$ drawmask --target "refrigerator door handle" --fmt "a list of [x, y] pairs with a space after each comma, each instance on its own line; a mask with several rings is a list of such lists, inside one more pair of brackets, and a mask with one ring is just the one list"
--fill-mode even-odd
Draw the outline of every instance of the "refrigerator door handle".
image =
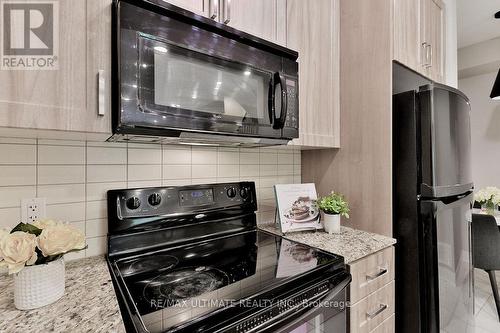
[[422, 183], [420, 186], [421, 196], [429, 198], [449, 197], [464, 193], [473, 189], [475, 184], [471, 183], [446, 186], [429, 186], [428, 184]]
[[[464, 201], [467, 201], [472, 202], [473, 198], [472, 191], [453, 197], [453, 199], [451, 202], [447, 202], [447, 200], [440, 199], [432, 200], [433, 208], [434, 206], [434, 211], [439, 211], [445, 209], [449, 209], [458, 206], [463, 205]], [[422, 199], [426, 201], [428, 200]]]

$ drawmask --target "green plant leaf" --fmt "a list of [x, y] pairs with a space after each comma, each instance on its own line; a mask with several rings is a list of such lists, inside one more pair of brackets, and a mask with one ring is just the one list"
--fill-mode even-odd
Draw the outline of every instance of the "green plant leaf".
[[327, 214], [339, 214], [349, 219], [349, 207], [347, 202], [342, 195], [333, 192], [329, 195], [321, 198], [317, 200], [318, 208]]
[[22, 222], [17, 225], [11, 230], [11, 233], [18, 231], [34, 234], [35, 236], [39, 236], [41, 234], [42, 230], [33, 225], [26, 223], [22, 223]]

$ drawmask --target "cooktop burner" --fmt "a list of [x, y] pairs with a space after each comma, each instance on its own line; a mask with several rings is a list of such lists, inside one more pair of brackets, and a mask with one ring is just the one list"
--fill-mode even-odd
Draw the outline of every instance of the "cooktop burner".
[[154, 255], [156, 256], [147, 257], [133, 258], [120, 262], [119, 265], [121, 274], [124, 276], [134, 275], [157, 270], [160, 271], [164, 271], [172, 268], [178, 264], [178, 260], [176, 257], [169, 255]]
[[224, 285], [228, 285], [229, 277], [223, 272], [214, 268], [202, 267], [192, 267], [184, 268], [179, 270], [161, 274], [150, 281], [144, 288], [143, 294], [145, 298], [151, 302], [161, 299], [167, 299], [173, 301], [183, 299], [193, 298], [200, 295], [217, 289]]

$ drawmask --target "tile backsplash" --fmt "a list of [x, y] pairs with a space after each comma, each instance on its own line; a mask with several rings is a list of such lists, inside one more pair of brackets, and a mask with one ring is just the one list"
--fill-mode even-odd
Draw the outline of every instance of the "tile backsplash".
[[277, 183], [301, 183], [301, 150], [287, 148], [206, 148], [198, 146], [186, 146], [137, 144], [9, 138], [0, 138], [0, 227], [12, 228], [21, 220], [20, 199], [37, 197], [46, 198], [47, 217], [69, 222], [84, 231], [87, 239], [88, 250], [77, 253], [71, 253], [68, 259], [72, 259], [105, 253], [107, 227], [106, 192], [110, 189], [157, 186], [197, 184], [246, 180], [255, 181], [257, 189], [259, 208], [258, 215], [260, 220], [273, 220], [275, 207], [273, 185]]

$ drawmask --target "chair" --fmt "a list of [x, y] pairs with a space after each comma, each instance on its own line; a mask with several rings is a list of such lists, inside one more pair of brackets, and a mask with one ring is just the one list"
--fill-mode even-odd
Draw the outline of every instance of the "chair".
[[472, 214], [472, 226], [473, 248], [473, 266], [476, 268], [483, 269], [488, 273], [493, 293], [498, 315], [500, 322], [500, 298], [495, 274], [495, 270], [500, 270], [500, 232], [494, 217], [490, 215], [478, 214]]

